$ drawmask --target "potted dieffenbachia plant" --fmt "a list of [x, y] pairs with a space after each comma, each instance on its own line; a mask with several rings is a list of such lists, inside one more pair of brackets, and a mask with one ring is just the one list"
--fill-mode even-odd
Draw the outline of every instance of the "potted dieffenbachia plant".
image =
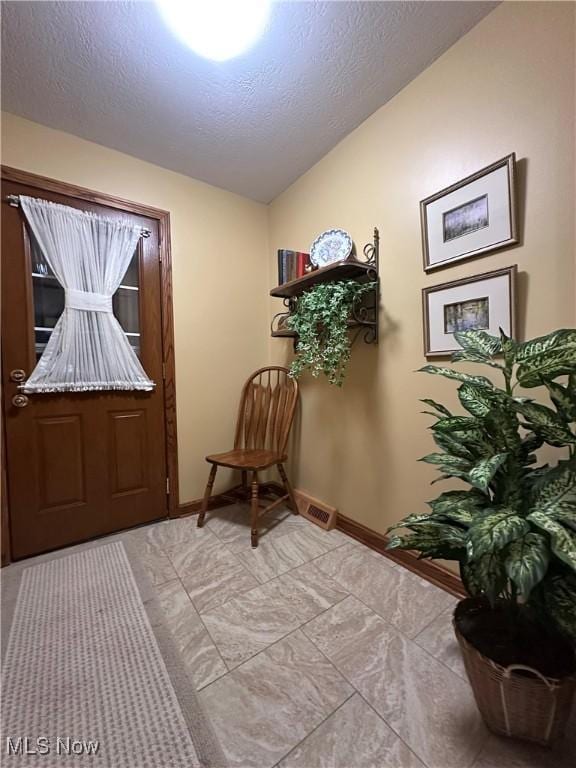
[[[426, 365], [421, 371], [451, 379], [458, 384], [458, 397], [464, 413], [455, 414], [432, 399], [423, 400], [435, 420], [430, 429], [438, 450], [420, 460], [436, 466], [444, 478], [456, 478], [468, 487], [443, 493], [429, 503], [430, 513], [410, 515], [389, 530], [408, 529], [391, 537], [388, 547], [416, 550], [421, 558], [457, 560], [462, 581], [470, 597], [460, 601], [454, 612], [454, 626], [479, 709], [489, 728], [499, 733], [549, 744], [564, 731], [575, 689], [576, 582], [576, 330], [564, 329], [520, 344], [503, 334], [498, 338], [483, 331], [467, 331], [454, 334], [462, 348], [451, 360], [486, 365], [502, 377], [502, 388], [485, 375], [473, 375], [448, 367]], [[539, 402], [545, 394], [550, 405]]]

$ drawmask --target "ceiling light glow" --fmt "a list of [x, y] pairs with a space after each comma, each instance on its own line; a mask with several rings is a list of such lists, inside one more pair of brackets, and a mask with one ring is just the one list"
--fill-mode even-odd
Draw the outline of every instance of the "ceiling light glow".
[[167, 25], [176, 36], [199, 55], [217, 61], [223, 61], [236, 57], [251, 47], [263, 32], [269, 18], [270, 0], [156, 0], [157, 5]]

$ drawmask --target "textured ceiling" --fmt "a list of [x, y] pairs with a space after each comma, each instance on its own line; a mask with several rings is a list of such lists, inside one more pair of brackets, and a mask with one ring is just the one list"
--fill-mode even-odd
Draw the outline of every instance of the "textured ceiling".
[[494, 2], [274, 2], [269, 26], [261, 40], [245, 55], [220, 64], [199, 58], [171, 34], [162, 21], [153, 2], [42, 2], [2, 2], [2, 105], [5, 110], [258, 200], [269, 202], [424, 69], [495, 6]]

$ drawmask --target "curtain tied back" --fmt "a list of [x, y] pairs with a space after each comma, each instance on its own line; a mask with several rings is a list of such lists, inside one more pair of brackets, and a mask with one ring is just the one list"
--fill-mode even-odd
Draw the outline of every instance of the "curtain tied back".
[[20, 204], [32, 232], [46, 260], [65, 292], [65, 307], [53, 330], [42, 355], [30, 377], [20, 388], [29, 393], [104, 390], [152, 390], [155, 385], [146, 374], [113, 312], [112, 299], [126, 272], [141, 235], [141, 228], [127, 221], [113, 221], [99, 215], [42, 200], [20, 196]]
[[107, 312], [111, 313], [113, 311], [112, 302], [112, 295], [102, 294], [77, 290], [73, 289], [69, 289], [65, 291], [65, 307], [68, 309], [74, 309], [84, 311], [103, 312]]

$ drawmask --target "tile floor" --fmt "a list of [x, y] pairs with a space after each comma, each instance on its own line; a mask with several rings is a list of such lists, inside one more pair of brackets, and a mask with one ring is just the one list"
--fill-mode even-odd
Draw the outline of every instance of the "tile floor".
[[477, 713], [450, 624], [455, 598], [337, 531], [326, 532], [281, 508], [269, 520], [257, 550], [251, 550], [247, 512], [240, 508], [230, 507], [211, 513], [204, 529], [197, 529], [195, 517], [159, 523], [124, 535], [137, 542], [174, 636], [231, 766], [262, 768], [567, 768], [576, 766], [576, 725], [560, 748], [550, 752], [497, 738], [487, 733]]

